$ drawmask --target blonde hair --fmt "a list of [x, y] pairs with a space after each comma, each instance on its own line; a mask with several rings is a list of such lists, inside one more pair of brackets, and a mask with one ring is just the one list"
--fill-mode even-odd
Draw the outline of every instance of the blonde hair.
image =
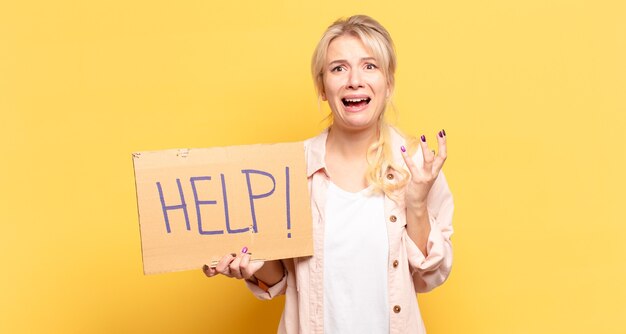
[[395, 82], [395, 71], [397, 63], [395, 51], [391, 37], [387, 30], [379, 23], [371, 17], [364, 15], [357, 15], [347, 18], [343, 18], [336, 21], [330, 26], [327, 29], [320, 40], [313, 54], [311, 65], [311, 70], [313, 78], [318, 94], [321, 95], [324, 91], [324, 84], [323, 80], [324, 70], [328, 48], [332, 41], [336, 38], [343, 35], [348, 34], [358, 37], [369, 50], [373, 53], [374, 57], [381, 65], [380, 67], [384, 76], [387, 80], [387, 85], [393, 90]]
[[[383, 26], [371, 17], [364, 15], [357, 15], [346, 18], [339, 19], [329, 26], [318, 43], [313, 54], [311, 64], [311, 71], [318, 96], [320, 98], [325, 90], [324, 83], [324, 70], [328, 48], [332, 41], [336, 38], [347, 34], [357, 37], [372, 53], [375, 59], [379, 62], [381, 71], [386, 79], [388, 88], [393, 92], [395, 81], [395, 72], [397, 64], [396, 54], [391, 36]], [[409, 173], [404, 169], [393, 162], [392, 149], [400, 149], [390, 147], [389, 126], [384, 120], [385, 109], [378, 120], [378, 140], [370, 146], [367, 153], [368, 169], [366, 173], [366, 178], [376, 191], [381, 191], [394, 199], [393, 192], [405, 186], [409, 178]], [[386, 175], [391, 168], [399, 173], [400, 178], [394, 182], [389, 182]], [[408, 151], [413, 152], [415, 147], [412, 142]], [[332, 123], [332, 112], [327, 118]]]

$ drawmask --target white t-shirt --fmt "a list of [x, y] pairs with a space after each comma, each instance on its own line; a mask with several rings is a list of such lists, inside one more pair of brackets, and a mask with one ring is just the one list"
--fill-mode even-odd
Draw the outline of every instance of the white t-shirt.
[[345, 191], [331, 182], [328, 191], [325, 209], [324, 252], [324, 333], [389, 333], [388, 295], [387, 297], [388, 251], [389, 246], [384, 213], [384, 198], [382, 194], [373, 194], [369, 188], [356, 193]]

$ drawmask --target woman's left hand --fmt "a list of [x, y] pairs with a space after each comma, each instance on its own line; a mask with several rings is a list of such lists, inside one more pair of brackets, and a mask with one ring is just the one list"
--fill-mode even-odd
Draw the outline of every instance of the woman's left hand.
[[443, 166], [447, 156], [446, 137], [445, 130], [442, 130], [437, 133], [438, 149], [438, 154], [429, 148], [424, 135], [420, 136], [420, 144], [423, 156], [423, 165], [419, 168], [408, 154], [403, 146], [401, 149], [403, 157], [411, 175], [411, 179], [407, 187], [406, 194], [406, 205], [408, 209], [425, 209], [428, 195], [430, 190]]

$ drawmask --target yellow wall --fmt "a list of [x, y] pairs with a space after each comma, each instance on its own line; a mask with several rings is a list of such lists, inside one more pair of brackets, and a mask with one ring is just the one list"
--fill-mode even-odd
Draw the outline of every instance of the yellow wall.
[[441, 126], [447, 130], [450, 156], [445, 169], [456, 200], [455, 264], [450, 280], [438, 290], [419, 297], [429, 333], [626, 333], [626, 215], [623, 211], [626, 197], [626, 2], [619, 0], [431, 1], [392, 3], [381, 1], [238, 1], [74, 1], [3, 1], [0, 5], [0, 260], [0, 333], [147, 333], [274, 332], [284, 301], [259, 302], [237, 281], [221, 277], [209, 280], [199, 270], [143, 277], [131, 153], [135, 151], [302, 140], [324, 128], [308, 72], [310, 54], [323, 29], [339, 16], [366, 12], [381, 21], [392, 33], [399, 53], [396, 99], [399, 126], [410, 133], [433, 135]]

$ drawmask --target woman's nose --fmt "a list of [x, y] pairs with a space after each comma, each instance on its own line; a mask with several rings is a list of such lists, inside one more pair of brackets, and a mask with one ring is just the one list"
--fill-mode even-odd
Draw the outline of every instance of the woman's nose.
[[357, 89], [362, 87], [362, 80], [361, 73], [357, 70], [353, 70], [355, 71], [351, 71], [348, 80], [348, 88], [353, 89]]

